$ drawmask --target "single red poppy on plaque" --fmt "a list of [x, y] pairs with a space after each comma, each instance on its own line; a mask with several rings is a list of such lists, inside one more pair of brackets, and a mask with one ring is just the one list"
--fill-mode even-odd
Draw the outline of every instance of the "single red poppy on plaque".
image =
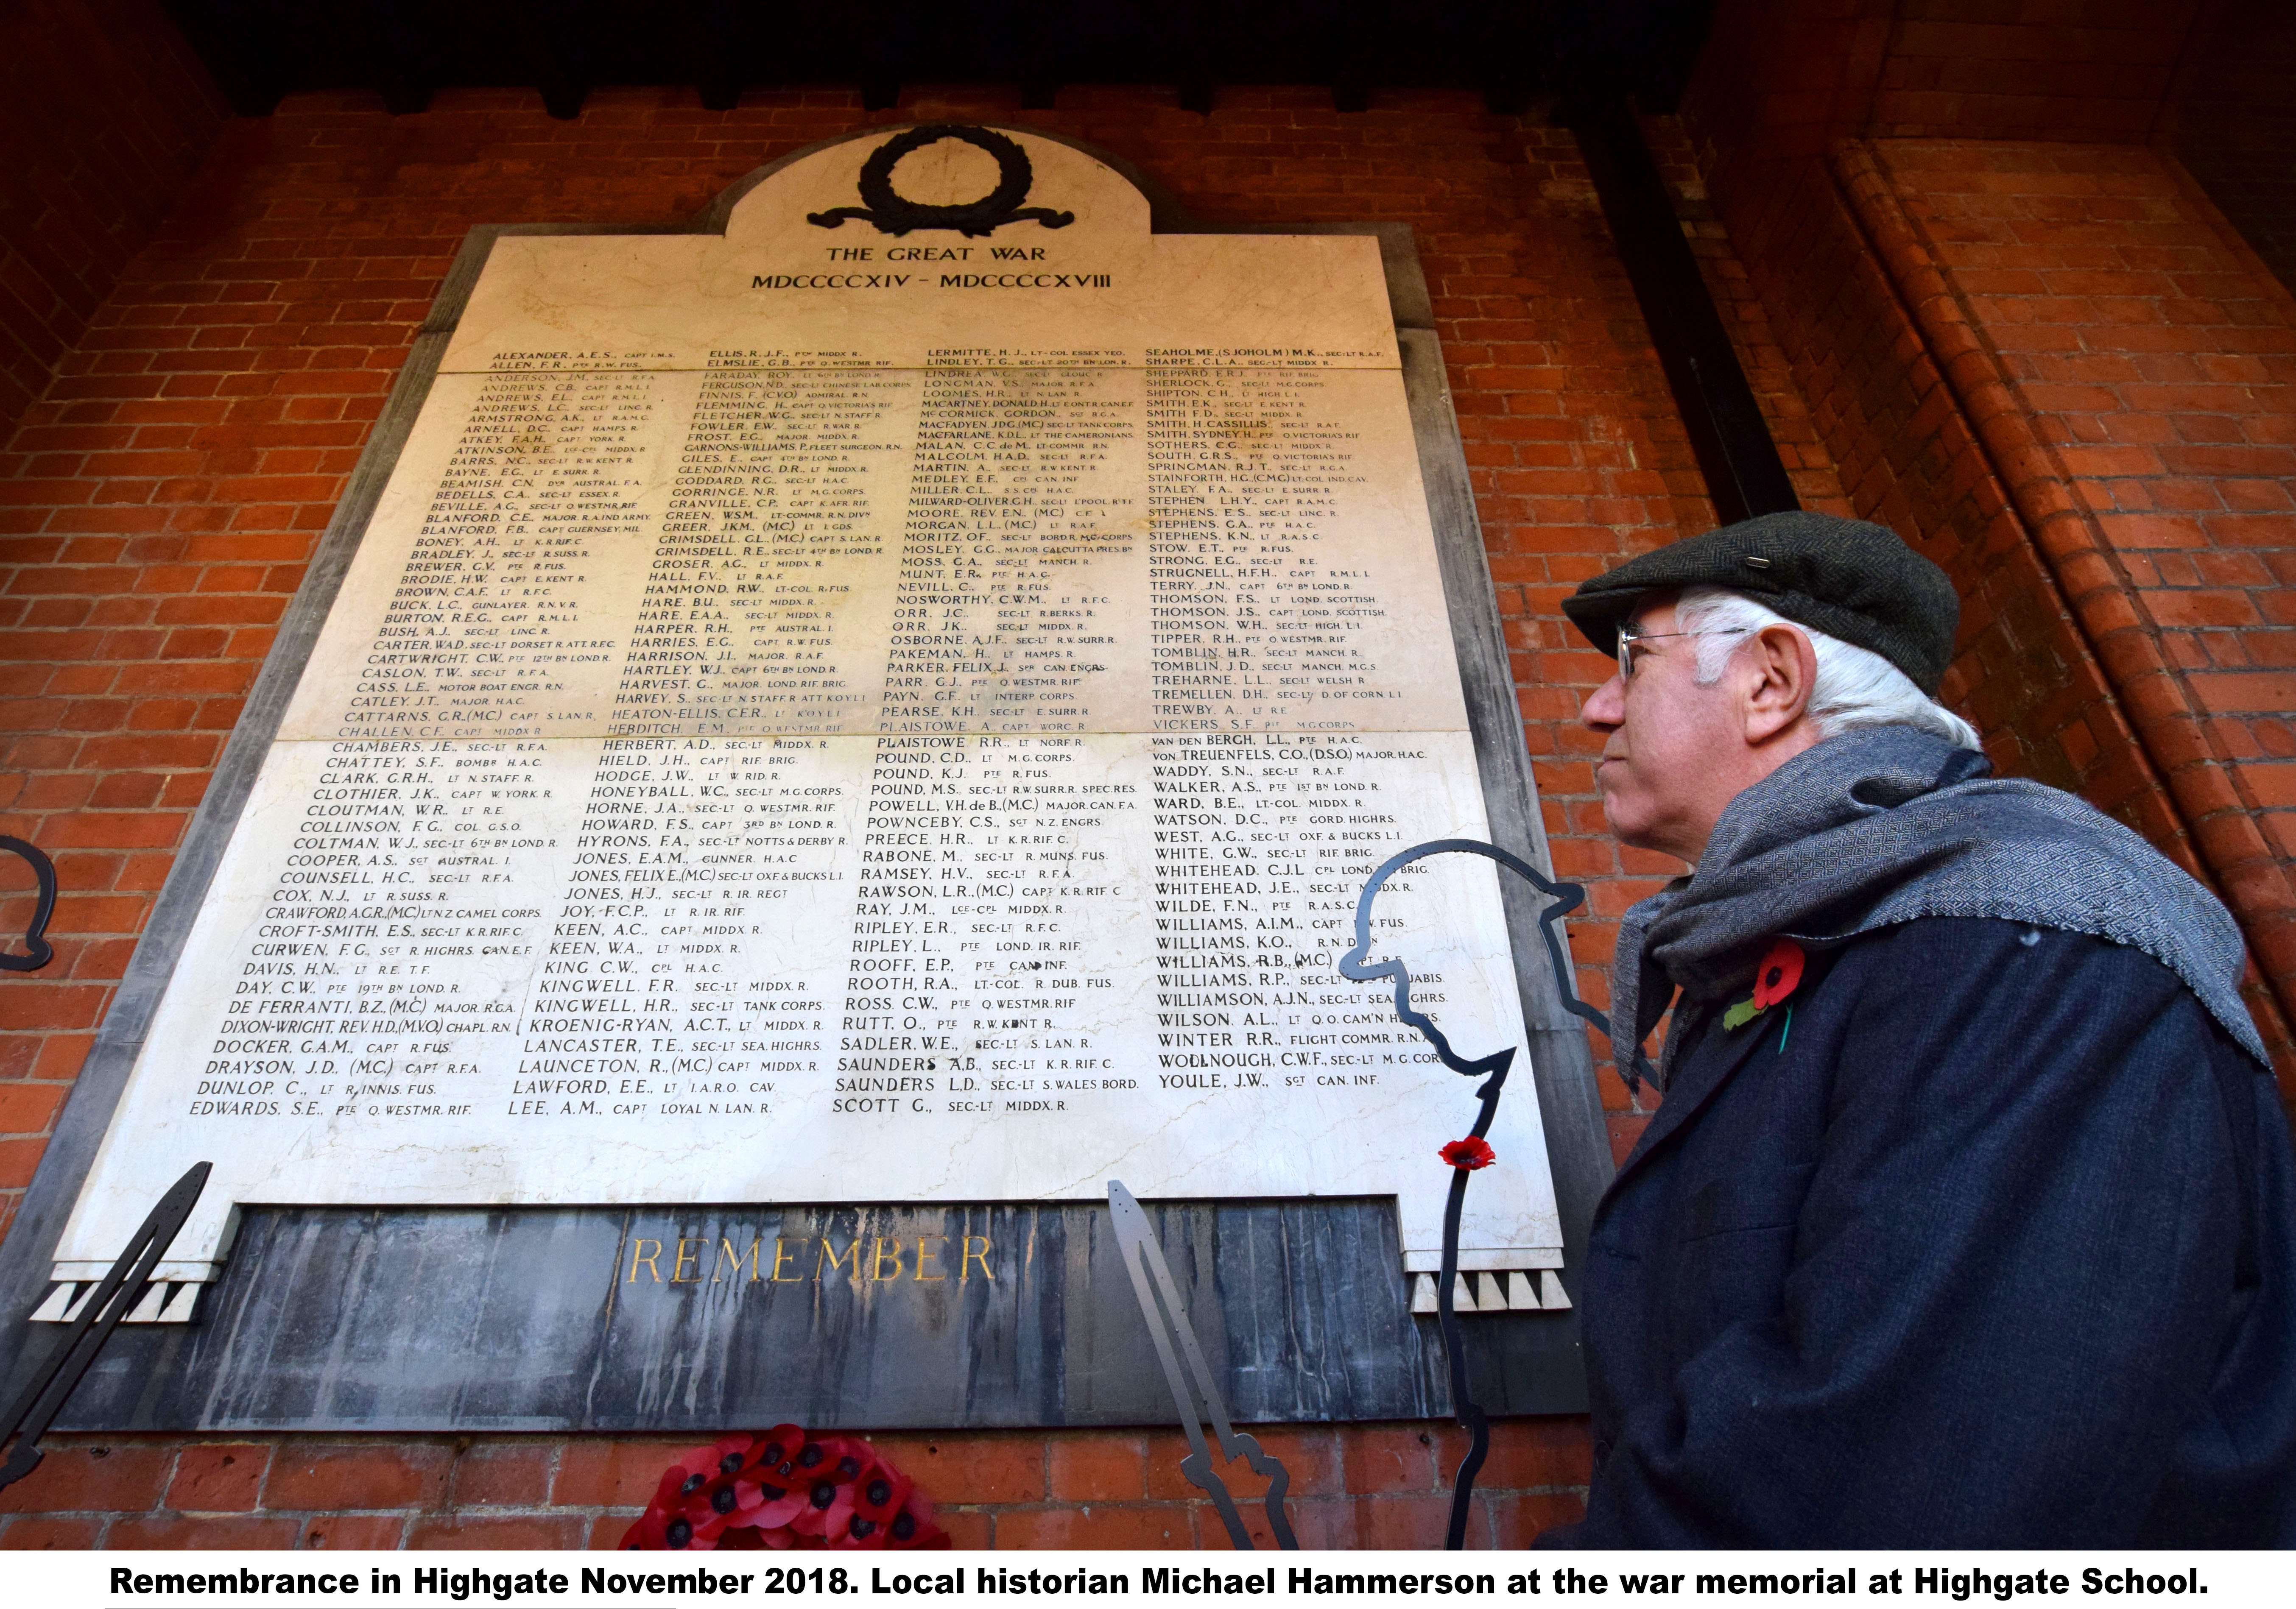
[[1439, 1154], [1443, 1161], [1456, 1168], [1472, 1171], [1487, 1166], [1496, 1160], [1495, 1151], [1486, 1140], [1475, 1136], [1450, 1142], [1442, 1148]]
[[1791, 939], [1775, 940], [1758, 965], [1751, 1003], [1758, 1011], [1785, 1000], [1798, 987], [1803, 975], [1806, 958], [1803, 950]]

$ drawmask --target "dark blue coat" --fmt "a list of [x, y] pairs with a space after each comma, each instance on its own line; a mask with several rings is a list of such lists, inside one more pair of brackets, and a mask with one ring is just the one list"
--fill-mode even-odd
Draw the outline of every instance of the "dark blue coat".
[[2140, 952], [2080, 935], [1988, 920], [1923, 919], [1813, 952], [1796, 996], [1734, 1032], [1708, 1012], [1656, 1116], [1597, 1208], [1582, 1286], [1596, 1459], [1586, 1522], [1543, 1536], [1541, 1546], [2296, 1546], [2296, 1187], [2288, 1127], [2269, 1074], [2237, 1049], [2172, 973]]

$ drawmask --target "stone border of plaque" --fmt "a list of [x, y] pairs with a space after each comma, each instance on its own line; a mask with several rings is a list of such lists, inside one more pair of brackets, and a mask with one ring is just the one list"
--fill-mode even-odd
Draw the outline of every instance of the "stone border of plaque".
[[[1103, 1206], [1011, 1203], [963, 1206], [248, 1207], [222, 1279], [149, 1303], [117, 1335], [58, 1423], [78, 1430], [716, 1430], [750, 1420], [764, 1382], [789, 1417], [879, 1428], [1158, 1423], [1171, 1417]], [[52, 1295], [51, 1259], [275, 734], [491, 251], [518, 235], [723, 234], [736, 201], [771, 176], [822, 151], [900, 132], [876, 126], [794, 152], [741, 180], [685, 228], [551, 225], [475, 227], [447, 274], [233, 733], [0, 1256], [0, 1345], [21, 1363], [46, 1351], [30, 1314]], [[1367, 1197], [1149, 1204], [1150, 1217], [1238, 1421], [1332, 1421], [1429, 1417], [1447, 1409], [1445, 1370], [1431, 1318], [1415, 1318], [1390, 1206]], [[1078, 142], [1027, 128], [1117, 170], [1148, 199], [1153, 234], [1365, 235], [1377, 239], [1491, 838], [1550, 867], [1515, 692], [1427, 289], [1407, 225], [1332, 224], [1252, 227], [1199, 224], [1128, 162]], [[916, 1262], [914, 1278], [946, 1279], [906, 1318], [796, 1304], [716, 1327], [690, 1308], [616, 1324], [616, 1284], [586, 1272], [664, 1254], [759, 1262], [815, 1240]], [[1583, 1026], [1563, 1009], [1539, 933], [1538, 896], [1512, 877], [1500, 888], [1563, 1241], [1562, 1289], [1575, 1297], [1593, 1207], [1613, 1170]], [[1480, 1276], [1492, 1287], [1469, 1335], [1479, 1393], [1493, 1413], [1573, 1411], [1585, 1407], [1576, 1310], [1505, 1296], [1515, 1276]], [[950, 1368], [913, 1366], [927, 1335], [958, 1335]], [[1021, 1247], [1032, 1279], [1023, 1301], [1010, 1282]], [[1463, 1081], [1456, 1100], [1463, 1132], [1472, 1102]]]

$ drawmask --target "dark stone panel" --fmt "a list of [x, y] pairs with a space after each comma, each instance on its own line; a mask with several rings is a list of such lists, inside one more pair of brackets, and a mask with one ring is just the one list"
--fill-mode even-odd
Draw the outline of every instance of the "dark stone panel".
[[[250, 1208], [224, 1278], [191, 1326], [123, 1326], [74, 1395], [57, 1427], [119, 1431], [720, 1431], [785, 1420], [875, 1429], [1158, 1424], [1177, 1418], [1103, 1206], [1079, 1204], [956, 1206], [471, 1209]], [[1411, 1316], [1390, 1201], [1350, 1199], [1147, 1205], [1164, 1254], [1235, 1418], [1242, 1422], [1348, 1421], [1440, 1416], [1450, 1403], [1434, 1321]], [[1569, 1315], [1522, 1313], [1465, 1318], [1478, 1398], [1496, 1413], [1563, 1412], [1584, 1405]]]

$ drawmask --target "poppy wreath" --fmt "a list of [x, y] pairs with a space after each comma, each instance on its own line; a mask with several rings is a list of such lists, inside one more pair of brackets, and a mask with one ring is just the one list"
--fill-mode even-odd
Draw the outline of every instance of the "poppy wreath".
[[730, 1436], [686, 1455], [664, 1472], [651, 1502], [620, 1542], [624, 1549], [931, 1549], [950, 1548], [948, 1535], [933, 1523], [931, 1505], [906, 1477], [859, 1439], [837, 1434], [810, 1435], [796, 1425], [782, 1425], [762, 1433]]

